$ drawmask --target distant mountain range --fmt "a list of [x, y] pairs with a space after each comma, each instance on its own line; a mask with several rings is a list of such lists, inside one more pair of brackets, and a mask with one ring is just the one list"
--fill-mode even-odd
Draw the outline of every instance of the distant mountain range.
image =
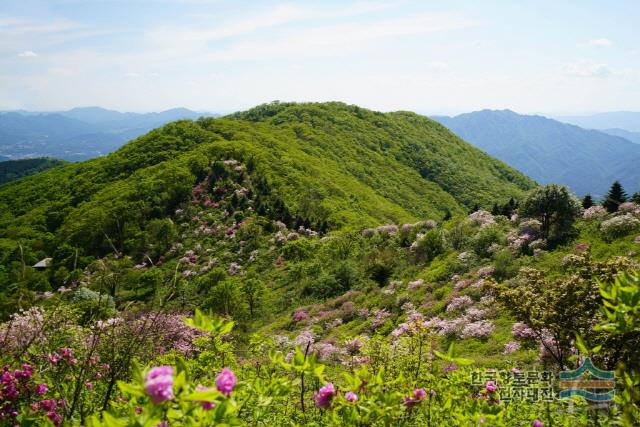
[[195, 119], [201, 116], [217, 116], [211, 113], [200, 113], [182, 108], [178, 108], [156, 113], [123, 113], [98, 107], [83, 107], [60, 112], [42, 113], [18, 111], [0, 113], [0, 160], [36, 157], [52, 157], [75, 161], [101, 156], [113, 151], [128, 141], [144, 134], [150, 130], [179, 119]]
[[602, 129], [601, 131], [608, 134], [618, 136], [626, 139], [637, 144], [640, 144], [640, 132], [632, 132], [624, 129], [614, 128], [609, 129]]
[[620, 129], [633, 132], [640, 132], [640, 112], [619, 111], [617, 112], [607, 112], [588, 115], [572, 116], [554, 116], [553, 118], [563, 122], [573, 124], [584, 128], [601, 130], [610, 129]]
[[640, 191], [640, 144], [635, 144], [624, 138], [599, 131], [585, 129], [540, 116], [521, 115], [509, 110], [483, 110], [451, 117], [433, 117], [462, 138], [541, 183], [559, 183], [567, 185], [578, 195], [590, 194], [600, 197], [604, 195], [614, 180], [619, 180], [628, 192]]

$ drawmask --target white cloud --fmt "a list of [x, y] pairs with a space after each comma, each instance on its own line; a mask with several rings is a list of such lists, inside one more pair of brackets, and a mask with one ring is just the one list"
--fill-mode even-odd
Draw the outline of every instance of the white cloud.
[[8, 19], [0, 20], [0, 52], [9, 52], [21, 49], [48, 46], [89, 37], [114, 33], [114, 30], [101, 30], [64, 18], [56, 18], [46, 21], [41, 21], [18, 19]]
[[571, 63], [569, 63], [563, 66], [563, 71], [566, 75], [574, 77], [581, 77], [604, 78], [615, 74], [613, 70], [606, 64], [602, 63], [598, 63], [588, 60], [582, 60]]
[[200, 56], [202, 62], [244, 60], [294, 58], [308, 57], [319, 58], [341, 56], [379, 47], [378, 43], [384, 40], [391, 40], [407, 36], [414, 36], [456, 30], [471, 27], [474, 23], [466, 19], [447, 14], [424, 14], [412, 16], [408, 18], [387, 18], [365, 23], [351, 23], [299, 28], [290, 30], [284, 36], [267, 39], [254, 39], [250, 41], [238, 41], [225, 48]]
[[592, 39], [586, 42], [587, 47], [588, 46], [595, 47], [609, 47], [613, 45], [613, 44], [609, 39], [605, 38], [599, 38], [595, 39]]
[[18, 57], [27, 58], [31, 58], [39, 56], [33, 51], [29, 50], [25, 50], [25, 51], [18, 53]]

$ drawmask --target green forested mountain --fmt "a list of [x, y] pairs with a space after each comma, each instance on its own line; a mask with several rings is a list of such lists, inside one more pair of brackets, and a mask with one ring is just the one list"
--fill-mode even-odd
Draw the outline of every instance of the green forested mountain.
[[47, 158], [31, 158], [33, 159], [28, 159], [0, 161], [0, 184], [2, 184], [55, 167], [64, 164], [65, 162], [57, 159]]
[[188, 199], [193, 186], [208, 174], [213, 161], [232, 158], [246, 162], [261, 194], [257, 208], [266, 213], [276, 213], [286, 221], [303, 223], [326, 229], [347, 226], [368, 226], [388, 222], [410, 221], [425, 217], [440, 219], [448, 213], [461, 213], [476, 204], [488, 207], [521, 195], [534, 183], [516, 171], [459, 139], [438, 123], [412, 113], [401, 112], [384, 114], [338, 103], [321, 104], [269, 104], [225, 118], [175, 122], [135, 140], [109, 156], [52, 170], [4, 187], [0, 191], [3, 215], [0, 225], [3, 237], [43, 240], [50, 243], [64, 241], [93, 253], [112, 250], [114, 246], [126, 252], [150, 219], [167, 216], [181, 203]]

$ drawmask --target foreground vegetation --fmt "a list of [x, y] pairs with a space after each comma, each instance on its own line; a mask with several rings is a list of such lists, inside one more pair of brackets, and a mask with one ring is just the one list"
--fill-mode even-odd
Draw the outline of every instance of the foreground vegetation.
[[[305, 105], [267, 105], [229, 118], [176, 123], [147, 135], [106, 158], [53, 170], [0, 188], [5, 209], [0, 220], [0, 340], [4, 369], [0, 409], [1, 424], [135, 425], [634, 425], [638, 420], [639, 302], [638, 279], [640, 207], [632, 202], [584, 208], [563, 186], [534, 187], [528, 179], [479, 153], [428, 120], [405, 113], [385, 115], [336, 104]], [[601, 369], [617, 370], [618, 390], [615, 403], [597, 408], [583, 400], [505, 401], [509, 379], [531, 370], [557, 372], [575, 368], [586, 355]], [[507, 377], [474, 383], [473, 374], [492, 370], [507, 371]]]

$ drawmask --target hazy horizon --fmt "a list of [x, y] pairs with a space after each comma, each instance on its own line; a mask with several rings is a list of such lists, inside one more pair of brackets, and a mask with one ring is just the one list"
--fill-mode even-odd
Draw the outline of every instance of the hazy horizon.
[[[454, 116], [462, 114], [471, 113], [487, 110], [497, 111], [502, 110], [509, 110], [521, 115], [537, 115], [557, 120], [558, 117], [577, 117], [594, 115], [606, 113], [640, 113], [640, 111], [621, 110], [607, 111], [579, 112], [569, 112], [553, 113], [536, 111], [530, 112], [524, 112], [515, 110], [511, 108], [487, 108], [489, 107], [463, 111], [455, 111], [445, 112], [436, 110], [427, 112], [423, 111], [416, 111], [404, 109], [392, 110], [378, 110], [385, 112], [398, 111], [403, 110], [412, 111], [418, 114], [429, 116]], [[198, 110], [179, 105], [166, 107], [155, 110], [141, 110], [137, 111], [115, 108], [109, 108], [98, 105], [81, 105], [65, 109], [38, 110], [16, 109], [0, 109], [0, 112], [22, 112], [47, 114], [67, 111], [75, 109], [92, 108], [97, 108], [124, 113], [132, 113], [141, 114], [158, 113], [166, 111], [185, 108], [197, 113], [208, 114], [215, 114], [224, 115], [246, 110], [256, 105], [249, 106], [245, 108], [232, 110], [228, 109], [212, 109]], [[310, 102], [345, 102], [336, 100], [328, 100], [326, 101], [307, 101]], [[304, 101], [297, 101], [277, 100], [280, 102], [306, 102]]]

